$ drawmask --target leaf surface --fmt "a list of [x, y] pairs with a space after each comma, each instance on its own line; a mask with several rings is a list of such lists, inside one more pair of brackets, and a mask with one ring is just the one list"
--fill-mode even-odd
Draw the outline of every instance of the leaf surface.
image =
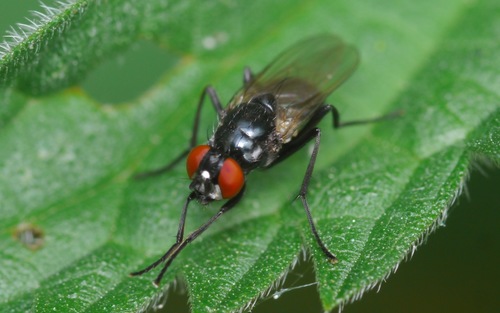
[[[308, 201], [321, 236], [340, 261], [335, 267], [329, 264], [316, 246], [299, 201], [292, 201], [299, 189], [308, 160], [307, 148], [273, 169], [250, 174], [245, 199], [180, 254], [162, 280], [165, 289], [178, 277], [186, 283], [193, 312], [232, 312], [251, 304], [294, 265], [304, 245], [313, 257], [321, 300], [326, 311], [355, 297], [384, 279], [430, 230], [438, 226], [464, 184], [473, 157], [483, 155], [499, 164], [500, 146], [498, 78], [500, 69], [498, 5], [496, 1], [401, 2], [385, 6], [375, 1], [358, 2], [294, 1], [281, 4], [258, 1], [252, 3], [175, 1], [76, 1], [62, 7], [0, 58], [0, 79], [4, 87], [0, 91], [0, 217], [0, 312], [34, 311], [135, 312], [155, 305], [161, 292], [150, 284], [158, 271], [133, 279], [126, 275], [154, 261], [174, 242], [181, 209], [189, 190], [182, 165], [165, 175], [141, 181], [133, 181], [132, 173], [164, 165], [187, 147], [199, 93], [207, 83], [213, 84], [225, 101], [240, 87], [243, 66], [248, 65], [258, 72], [279, 52], [307, 35], [333, 31], [359, 48], [363, 63], [353, 77], [327, 100], [337, 106], [344, 120], [368, 118], [401, 109], [404, 115], [387, 122], [332, 131], [329, 118], [322, 123], [323, 134], [318, 163], [309, 189]], [[78, 88], [65, 89], [78, 83], [96, 64], [125, 48], [139, 38], [149, 39], [180, 55], [178, 61], [153, 88], [136, 100], [114, 106], [97, 103]], [[193, 230], [217, 212], [219, 203], [204, 207], [193, 203], [189, 209], [186, 230]], [[42, 246], [35, 250], [29, 249], [25, 238], [19, 235], [27, 230], [41, 230]], [[209, 128], [215, 115], [208, 104], [203, 113], [203, 127]]]

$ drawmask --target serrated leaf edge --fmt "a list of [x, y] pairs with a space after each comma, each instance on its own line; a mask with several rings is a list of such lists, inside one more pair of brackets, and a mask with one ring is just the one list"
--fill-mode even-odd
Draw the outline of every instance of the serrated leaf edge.
[[[381, 278], [360, 288], [360, 290], [338, 304], [338, 312], [341, 313], [345, 305], [360, 300], [366, 292], [370, 291], [376, 288], [378, 292], [381, 288], [383, 283], [388, 279], [390, 275], [395, 274], [402, 262], [407, 262], [413, 257], [419, 246], [425, 244], [430, 235], [435, 232], [438, 228], [443, 227], [448, 216], [449, 209], [454, 206], [464, 191], [466, 191], [467, 186], [466, 184], [470, 177], [470, 171], [473, 167], [470, 163], [472, 158], [468, 157], [469, 166], [465, 171], [458, 186], [449, 202], [445, 205], [437, 219], [424, 231], [418, 239], [412, 243], [408, 250], [403, 254], [398, 262]], [[467, 192], [465, 192], [466, 196]]]

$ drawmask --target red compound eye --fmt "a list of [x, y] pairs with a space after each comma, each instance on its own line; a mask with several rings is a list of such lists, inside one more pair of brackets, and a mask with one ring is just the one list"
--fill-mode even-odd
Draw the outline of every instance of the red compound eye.
[[193, 176], [196, 172], [202, 160], [206, 153], [210, 150], [210, 146], [206, 145], [199, 145], [192, 149], [189, 154], [187, 158], [186, 167], [189, 178], [193, 179]]
[[223, 198], [231, 198], [237, 195], [240, 191], [244, 185], [245, 179], [243, 172], [239, 164], [235, 160], [231, 158], [227, 158], [223, 163], [222, 167], [219, 173], [218, 182]]

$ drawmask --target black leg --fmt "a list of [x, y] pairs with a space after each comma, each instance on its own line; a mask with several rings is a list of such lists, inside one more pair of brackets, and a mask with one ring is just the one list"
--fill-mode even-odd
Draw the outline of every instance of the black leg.
[[158, 264], [166, 260], [166, 262], [163, 267], [156, 279], [153, 281], [154, 285], [159, 286], [160, 282], [168, 268], [173, 261], [176, 257], [188, 244], [196, 239], [200, 235], [214, 222], [221, 216], [232, 208], [241, 200], [244, 193], [245, 185], [239, 194], [229, 200], [221, 207], [219, 211], [200, 227], [188, 235], [186, 239], [179, 243], [174, 244], [165, 255]]
[[333, 105], [324, 105], [318, 108], [308, 123], [303, 128], [295, 138], [284, 146], [278, 158], [271, 164], [267, 167], [272, 167], [284, 160], [307, 144], [314, 136], [311, 136], [310, 131], [316, 129], [316, 125], [330, 112], [332, 112], [333, 122], [333, 126], [335, 129], [347, 126], [364, 124], [387, 120], [401, 116], [403, 113], [399, 110], [377, 118], [360, 120], [345, 122], [340, 122], [340, 116], [338, 111]]
[[330, 112], [332, 112], [332, 118], [333, 126], [335, 129], [348, 126], [366, 124], [378, 122], [396, 118], [402, 115], [404, 113], [401, 111], [397, 111], [381, 116], [374, 118], [358, 120], [343, 122], [340, 121], [340, 115], [337, 109], [332, 105], [323, 105], [317, 109], [310, 121], [305, 125], [302, 132], [306, 131], [315, 127], [322, 120], [324, 116]]
[[214, 88], [208, 85], [203, 91], [201, 95], [198, 103], [192, 130], [192, 135], [189, 143], [189, 147], [182, 152], [182, 153], [169, 163], [162, 167], [153, 170], [140, 173], [134, 175], [134, 179], [142, 179], [162, 174], [170, 170], [186, 157], [189, 152], [192, 148], [196, 146], [197, 142], [197, 138], [202, 107], [205, 101], [206, 94], [208, 94], [215, 110], [220, 120], [225, 114], [225, 112]]
[[142, 270], [136, 272], [130, 273], [130, 276], [138, 276], [150, 271], [155, 268], [160, 264], [164, 262], [181, 243], [183, 239], [184, 233], [184, 229], [188, 206], [191, 201], [196, 198], [194, 191], [188, 197], [182, 210], [182, 211], [179, 223], [178, 232], [177, 231], [176, 241], [163, 256]]
[[400, 111], [388, 114], [378, 118], [353, 121], [341, 123], [339, 114], [336, 108], [331, 105], [325, 105], [317, 109], [310, 121], [304, 127], [301, 131], [298, 136], [284, 146], [279, 157], [269, 167], [276, 165], [297, 151], [310, 141], [315, 138], [315, 142], [313, 151], [304, 177], [300, 191], [298, 196], [301, 200], [306, 213], [311, 230], [317, 243], [325, 255], [331, 263], [336, 263], [337, 259], [334, 254], [329, 251], [322, 241], [318, 233], [314, 223], [312, 217], [306, 197], [308, 188], [319, 149], [321, 132], [316, 126], [324, 117], [327, 114], [331, 111], [333, 116], [333, 124], [334, 128], [338, 128], [347, 126], [356, 125], [381, 121], [388, 119], [394, 118], [401, 115]]
[[334, 128], [339, 128], [349, 126], [366, 124], [378, 122], [396, 118], [402, 115], [403, 113], [401, 110], [392, 112], [388, 114], [374, 118], [358, 120], [351, 121], [345, 122], [340, 122], [340, 115], [338, 111], [334, 106], [330, 105], [325, 105], [318, 110], [323, 110], [332, 111], [333, 119], [333, 124]]
[[[200, 98], [199, 104], [198, 105], [197, 114], [196, 118], [199, 120], [201, 110], [201, 106], [204, 101], [205, 94], [208, 93], [211, 101], [216, 111], [219, 118], [221, 118], [225, 115], [225, 111], [222, 107], [222, 105], [214, 88], [210, 86], [206, 86]], [[193, 146], [196, 144], [195, 142]]]
[[[328, 250], [322, 241], [318, 233], [313, 220], [306, 197], [308, 188], [319, 149], [321, 133], [320, 128], [312, 128], [298, 136], [291, 142], [285, 146], [279, 158], [273, 165], [288, 157], [302, 147], [311, 140], [315, 139], [314, 147], [301, 187], [299, 194], [297, 197], [301, 199], [311, 230], [318, 245], [328, 259], [331, 264], [336, 263], [337, 259], [333, 253]], [[320, 119], [331, 110], [324, 109], [321, 115], [317, 117]]]
[[313, 151], [305, 174], [300, 191], [298, 196], [301, 200], [312, 232], [318, 245], [328, 259], [330, 263], [334, 264], [337, 263], [337, 259], [335, 255], [327, 248], [321, 239], [318, 233], [313, 220], [306, 197], [308, 188], [313, 171], [316, 159], [319, 149], [320, 142], [321, 132], [319, 128], [314, 128], [309, 133], [310, 139], [315, 138], [315, 142]]

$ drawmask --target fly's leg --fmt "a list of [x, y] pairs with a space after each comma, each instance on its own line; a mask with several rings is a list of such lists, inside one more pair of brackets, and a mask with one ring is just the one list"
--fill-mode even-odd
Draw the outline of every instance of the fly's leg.
[[176, 241], [163, 256], [142, 270], [131, 273], [130, 272], [130, 276], [139, 276], [150, 271], [155, 268], [160, 264], [164, 262], [183, 241], [185, 221], [186, 221], [187, 211], [188, 206], [191, 201], [196, 198], [195, 194], [194, 192], [189, 195], [183, 208], [179, 222], [178, 233], [177, 231]]
[[162, 269], [157, 277], [153, 282], [155, 286], [159, 286], [160, 282], [169, 266], [180, 252], [191, 242], [197, 238], [201, 234], [214, 222], [223, 214], [235, 206], [242, 198], [245, 188], [243, 187], [239, 194], [235, 197], [226, 202], [214, 216], [204, 224], [194, 231], [184, 240], [184, 229], [187, 213], [188, 204], [197, 197], [194, 192], [189, 195], [184, 206], [182, 211], [175, 243], [171, 246], [163, 256], [142, 270], [130, 273], [130, 276], [140, 276], [150, 271], [166, 261]]
[[175, 243], [171, 246], [163, 256], [142, 270], [136, 272], [130, 273], [130, 276], [140, 276], [150, 271], [166, 261], [162, 269], [157, 277], [153, 282], [155, 286], [159, 286], [160, 282], [169, 266], [180, 252], [191, 242], [197, 238], [202, 233], [223, 214], [235, 206], [242, 198], [245, 188], [243, 187], [239, 194], [225, 203], [220, 209], [217, 214], [196, 230], [194, 231], [184, 240], [184, 229], [188, 206], [191, 201], [197, 197], [194, 192], [189, 195], [184, 206], [182, 211]]
[[157, 169], [136, 174], [133, 179], [142, 179], [162, 174], [170, 170], [186, 157], [191, 149], [196, 146], [199, 127], [200, 118], [201, 114], [201, 110], [207, 93], [220, 120], [225, 114], [225, 112], [214, 88], [210, 86], [206, 86], [201, 95], [198, 103], [192, 130], [192, 135], [189, 143], [189, 147], [182, 152], [182, 153], [169, 163], [164, 166]]
[[324, 105], [318, 108], [308, 123], [304, 127], [301, 132], [306, 132], [309, 130], [314, 128], [323, 118], [326, 115], [330, 112], [332, 112], [333, 126], [335, 129], [344, 127], [348, 126], [368, 124], [392, 119], [400, 116], [404, 113], [400, 110], [381, 116], [374, 118], [358, 120], [343, 122], [340, 121], [340, 115], [337, 109], [332, 105]]
[[333, 118], [333, 124], [334, 128], [338, 128], [347, 126], [364, 124], [386, 120], [402, 115], [399, 111], [376, 118], [346, 122], [341, 123], [339, 114], [336, 108], [331, 105], [325, 105], [318, 108], [310, 120], [293, 140], [284, 146], [279, 156], [269, 167], [276, 165], [300, 149], [311, 140], [315, 139], [314, 147], [302, 184], [298, 197], [300, 198], [306, 213], [311, 230], [318, 245], [332, 264], [337, 262], [337, 258], [325, 245], [321, 239], [315, 226], [307, 200], [307, 192], [310, 181], [319, 149], [321, 132], [316, 126], [329, 112], [332, 112]]
[[[162, 262], [166, 261], [162, 269], [159, 274], [153, 282], [155, 286], [159, 286], [160, 283], [165, 273], [173, 261], [176, 257], [188, 244], [196, 239], [200, 235], [214, 222], [221, 216], [232, 208], [241, 200], [244, 193], [245, 187], [243, 187], [239, 194], [229, 200], [221, 207], [219, 211], [200, 227], [187, 236], [185, 240], [182, 240], [182, 235], [178, 235], [182, 232], [180, 227], [178, 233], [177, 242], [169, 249], [165, 255], [146, 269], [149, 270], [157, 266]], [[184, 228], [184, 223], [183, 218], [185, 221], [185, 212], [183, 212], [183, 217], [181, 217], [182, 231], [183, 234]], [[139, 275], [147, 271], [140, 271], [138, 275]], [[134, 275], [135, 273], [131, 274]]]
[[311, 230], [318, 245], [324, 254], [328, 259], [330, 263], [334, 264], [338, 261], [336, 257], [325, 245], [321, 239], [319, 235], [312, 217], [310, 209], [307, 200], [307, 192], [310, 181], [313, 171], [320, 145], [321, 131], [319, 128], [314, 128], [309, 131], [306, 136], [301, 138], [306, 142], [314, 138], [315, 139], [314, 148], [310, 158], [309, 163], [307, 167], [298, 197], [300, 198], [306, 214]]
[[388, 114], [374, 118], [358, 120], [351, 121], [345, 122], [340, 122], [340, 115], [337, 109], [332, 105], [325, 105], [317, 110], [326, 110], [326, 113], [323, 114], [323, 116], [330, 111], [332, 111], [333, 119], [333, 124], [334, 128], [339, 128], [348, 126], [359, 125], [374, 123], [391, 119], [396, 118], [402, 115], [403, 113], [401, 110], [392, 112]]

